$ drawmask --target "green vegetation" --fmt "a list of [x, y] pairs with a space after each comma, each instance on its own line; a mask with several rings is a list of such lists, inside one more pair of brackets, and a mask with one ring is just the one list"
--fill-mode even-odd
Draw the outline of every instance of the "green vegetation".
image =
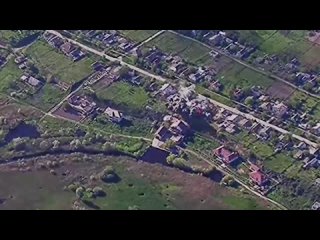
[[65, 82], [72, 84], [81, 80], [88, 76], [92, 71], [91, 65], [94, 61], [92, 58], [86, 57], [78, 62], [74, 62], [62, 53], [59, 52], [52, 47], [44, 41], [38, 41], [31, 46], [26, 50], [26, 54], [35, 62], [36, 67], [38, 67], [40, 71], [41, 75], [45, 76], [52, 75]]
[[260, 142], [261, 141], [257, 141], [252, 144], [248, 146], [253, 153], [261, 159], [263, 160], [271, 156], [274, 152], [274, 148], [266, 143]]
[[264, 164], [265, 167], [277, 173], [281, 173], [283, 172], [289, 167], [293, 164], [293, 159], [289, 156], [283, 153], [280, 153], [265, 159]]
[[207, 89], [202, 86], [198, 85], [196, 85], [196, 92], [212, 99], [219, 102], [231, 107], [235, 106], [234, 105], [234, 104], [231, 100], [226, 97], [224, 97], [214, 92]]
[[227, 196], [223, 198], [224, 203], [228, 205], [233, 209], [238, 210], [260, 210], [264, 209], [262, 207], [258, 205], [257, 201], [256, 201], [252, 198], [244, 196]]
[[128, 38], [132, 40], [137, 42], [141, 42], [147, 39], [159, 31], [157, 30], [119, 30], [119, 32]]
[[188, 147], [197, 151], [211, 151], [216, 148], [220, 145], [218, 142], [211, 140], [208, 139], [200, 136], [201, 135], [195, 135], [192, 141], [188, 142], [187, 145]]
[[66, 94], [65, 92], [61, 91], [58, 87], [48, 83], [46, 83], [37, 93], [26, 99], [27, 102], [31, 104], [36, 106], [45, 111], [47, 111], [54, 106], [60, 102]]
[[266, 89], [271, 86], [274, 82], [272, 79], [262, 74], [250, 69], [245, 67], [238, 63], [235, 62], [230, 64], [230, 66], [226, 67], [225, 70], [220, 73], [219, 72], [218, 78], [219, 76], [219, 80], [223, 85], [223, 93], [230, 96], [230, 90], [232, 90], [238, 87], [247, 89], [253, 86], [260, 86], [265, 89]]
[[159, 48], [161, 50], [169, 54], [177, 54], [184, 59], [189, 62], [193, 64], [195, 64], [198, 60], [202, 58], [210, 52], [210, 49], [194, 41], [185, 38], [170, 32], [165, 32], [151, 41], [151, 42], [147, 43], [148, 46], [155, 46]]
[[137, 110], [142, 109], [146, 107], [150, 99], [146, 91], [141, 87], [136, 87], [131, 85], [131, 84], [123, 82], [116, 82], [107, 88], [103, 89], [97, 89], [97, 96], [99, 99], [112, 101], [113, 102], [118, 105], [123, 105], [126, 107], [131, 108]]
[[7, 64], [3, 67], [1, 68], [0, 73], [0, 92], [3, 93], [10, 93], [9, 89], [10, 90], [15, 90], [15, 83], [16, 81], [20, 81], [20, 77], [21, 77], [23, 73], [18, 67], [15, 63], [13, 59], [10, 59]]

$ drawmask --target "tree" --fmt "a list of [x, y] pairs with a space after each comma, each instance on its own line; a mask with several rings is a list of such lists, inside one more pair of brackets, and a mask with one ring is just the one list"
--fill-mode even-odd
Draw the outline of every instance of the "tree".
[[174, 154], [171, 154], [166, 158], [166, 162], [170, 165], [172, 165], [174, 160], [176, 157]]
[[252, 107], [254, 103], [254, 99], [253, 98], [249, 96], [249, 97], [246, 98], [244, 102], [245, 104], [246, 105]]
[[98, 187], [94, 187], [93, 190], [94, 196], [98, 197], [99, 196], [105, 196], [105, 193], [102, 188], [97, 186]]
[[167, 149], [171, 149], [175, 147], [176, 145], [176, 143], [172, 140], [170, 139], [166, 141], [163, 145], [163, 147]]
[[70, 111], [71, 107], [68, 102], [64, 102], [62, 106], [64, 111], [66, 112]]
[[81, 199], [83, 197], [84, 193], [84, 189], [81, 185], [81, 187], [78, 187], [76, 190], [76, 195], [78, 199]]

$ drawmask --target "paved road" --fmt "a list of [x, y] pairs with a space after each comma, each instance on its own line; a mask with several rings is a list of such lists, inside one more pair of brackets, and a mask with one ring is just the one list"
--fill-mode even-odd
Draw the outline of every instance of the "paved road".
[[[292, 137], [304, 142], [307, 144], [313, 146], [311, 147], [317, 148], [318, 144], [298, 135], [292, 133], [284, 129], [257, 118], [250, 114], [244, 113], [235, 108], [230, 107], [224, 104], [214, 100], [206, 97], [202, 95], [198, 94], [200, 98], [209, 100], [209, 101], [215, 105], [225, 109], [229, 111], [242, 116], [250, 120], [251, 120], [255, 121], [264, 126], [269, 127], [284, 134], [290, 134]], [[123, 61], [113, 57], [109, 56], [102, 51], [99, 51], [80, 43], [76, 41], [65, 37], [56, 31], [52, 30], [46, 30], [49, 32], [57, 35], [83, 48], [90, 52], [94, 53], [107, 59], [114, 62], [116, 61], [125, 66], [129, 67], [129, 68], [160, 81], [166, 82], [170, 82], [170, 80], [164, 78], [146, 71], [130, 64], [123, 62]]]
[[213, 104], [217, 106], [225, 109], [233, 113], [244, 117], [248, 119], [256, 122], [264, 126], [269, 127], [283, 134], [290, 134], [292, 137], [304, 142], [309, 145], [310, 145], [315, 148], [319, 147], [318, 146], [318, 144], [307, 139], [298, 135], [292, 133], [286, 130], [275, 125], [269, 123], [260, 119], [259, 119], [252, 115], [247, 113], [244, 113], [235, 108], [231, 107], [228, 106], [212, 99], [204, 96], [203, 95], [199, 95], [199, 98], [208, 100]]
[[320, 99], [320, 96], [315, 94], [313, 94], [303, 89], [280, 77], [268, 72], [262, 70], [255, 67], [232, 56], [227, 54], [219, 49], [218, 49], [200, 41], [191, 37], [186, 36], [177, 32], [171, 30], [167, 30], [170, 32], [190, 40], [194, 41], [215, 51], [231, 59], [244, 66], [269, 77], [271, 77], [288, 85], [295, 89], [304, 93], [310, 96]]
[[49, 32], [69, 41], [70, 42], [81, 47], [82, 48], [88, 51], [105, 58], [110, 61], [115, 62], [119, 62], [120, 64], [138, 72], [145, 75], [160, 81], [164, 82], [168, 81], [166, 79], [162, 77], [151, 73], [137, 67], [133, 65], [129, 64], [125, 62], [120, 59], [112, 57], [106, 54], [102, 51], [97, 51], [99, 50], [94, 49], [76, 41], [65, 37], [60, 34], [59, 32], [52, 30], [47, 30], [47, 32]]

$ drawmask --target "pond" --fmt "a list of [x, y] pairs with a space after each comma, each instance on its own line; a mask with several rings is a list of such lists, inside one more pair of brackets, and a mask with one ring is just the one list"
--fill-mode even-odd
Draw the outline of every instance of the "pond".
[[8, 143], [12, 141], [13, 139], [18, 138], [28, 137], [31, 138], [36, 138], [40, 137], [40, 134], [36, 126], [30, 124], [24, 123], [26, 122], [21, 122], [18, 126], [14, 128], [9, 130], [9, 131], [5, 137], [5, 143]]

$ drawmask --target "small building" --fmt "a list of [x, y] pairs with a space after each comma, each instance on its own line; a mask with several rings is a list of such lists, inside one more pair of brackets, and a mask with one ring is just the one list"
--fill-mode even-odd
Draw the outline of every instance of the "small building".
[[68, 100], [69, 105], [78, 112], [85, 116], [87, 116], [95, 111], [96, 107], [96, 103], [93, 100], [86, 96], [72, 95]]
[[278, 117], [282, 117], [287, 113], [288, 109], [288, 108], [284, 103], [280, 102], [282, 103], [277, 103], [272, 106], [272, 110], [276, 116], [277, 115]]
[[75, 47], [69, 42], [64, 42], [66, 43], [62, 44], [60, 48], [63, 53], [68, 56], [69, 56], [70, 53], [75, 50]]
[[261, 186], [265, 185], [268, 181], [268, 179], [266, 175], [259, 169], [255, 171], [254, 171], [249, 174], [250, 178], [250, 180], [251, 180], [256, 184], [260, 186]]
[[314, 210], [320, 210], [320, 202], [316, 202], [312, 205], [311, 209]]
[[112, 122], [120, 123], [123, 119], [123, 113], [117, 110], [113, 109], [109, 107], [103, 112], [105, 113]]
[[237, 152], [233, 152], [223, 146], [223, 145], [214, 150], [214, 155], [220, 159], [225, 163], [227, 164], [231, 164], [240, 158]]

